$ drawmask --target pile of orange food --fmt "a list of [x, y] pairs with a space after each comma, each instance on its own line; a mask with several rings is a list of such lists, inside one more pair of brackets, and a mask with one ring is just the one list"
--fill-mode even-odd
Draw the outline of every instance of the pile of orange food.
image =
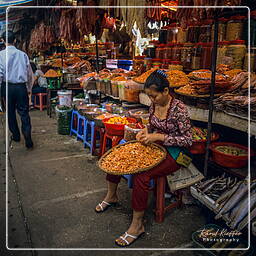
[[116, 116], [111, 118], [105, 123], [112, 124], [121, 124], [125, 125], [129, 124], [129, 122], [127, 118], [126, 117]]
[[227, 79], [231, 80], [238, 74], [244, 71], [240, 69], [234, 69], [230, 70], [223, 73], [229, 78]]
[[145, 83], [147, 78], [149, 77], [151, 73], [153, 73], [156, 69], [157, 71], [157, 68], [153, 68], [151, 69], [139, 76], [134, 78], [133, 80], [138, 83]]
[[113, 77], [112, 81], [125, 81], [128, 80], [124, 77], [122, 76], [118, 76], [114, 78]]
[[50, 78], [54, 78], [59, 77], [58, 73], [54, 70], [53, 69], [50, 69], [45, 73], [44, 77]]
[[189, 82], [189, 80], [187, 76], [184, 72], [177, 70], [173, 70], [166, 72], [168, 81], [169, 81], [170, 87], [178, 87], [187, 85]]
[[98, 74], [95, 72], [90, 72], [92, 73], [88, 73], [81, 77], [77, 78], [78, 81], [81, 82], [85, 81], [92, 77], [94, 77]]
[[102, 114], [96, 117], [96, 119], [102, 120], [106, 118], [109, 118], [113, 116], [114, 115], [109, 113], [106, 113]]
[[149, 168], [159, 163], [163, 158], [165, 154], [161, 149], [156, 146], [152, 144], [146, 145], [140, 143], [140, 142], [131, 143], [125, 144], [119, 147], [114, 148], [109, 154], [102, 159], [101, 166], [104, 169], [114, 173], [131, 173], [135, 172], [140, 169]]
[[187, 85], [182, 87], [181, 87], [175, 90], [175, 92], [183, 94], [192, 95], [197, 95], [197, 92], [194, 87], [190, 84]]

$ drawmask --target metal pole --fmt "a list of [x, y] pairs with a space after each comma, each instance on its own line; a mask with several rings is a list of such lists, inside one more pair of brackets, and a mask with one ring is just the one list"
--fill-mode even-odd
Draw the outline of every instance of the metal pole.
[[99, 59], [98, 44], [98, 37], [97, 32], [95, 36], [96, 38], [96, 70], [98, 74], [99, 72]]
[[204, 165], [204, 176], [207, 177], [208, 168], [209, 152], [209, 147], [211, 139], [212, 124], [213, 110], [213, 105], [214, 93], [215, 85], [216, 65], [217, 57], [218, 37], [218, 19], [217, 10], [215, 10], [214, 19], [214, 41], [212, 53], [211, 58], [211, 69], [212, 73], [211, 80], [210, 94], [209, 105], [209, 110], [207, 136], [206, 151]]

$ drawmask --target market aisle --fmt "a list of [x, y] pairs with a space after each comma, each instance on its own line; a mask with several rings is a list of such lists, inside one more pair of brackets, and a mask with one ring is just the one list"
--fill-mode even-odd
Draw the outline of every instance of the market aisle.
[[[130, 191], [123, 180], [120, 187], [120, 194], [121, 206], [101, 214], [95, 214], [94, 209], [95, 205], [101, 200], [106, 190], [104, 173], [99, 170], [96, 164], [96, 158], [91, 156], [88, 151], [83, 149], [82, 144], [69, 136], [56, 135], [56, 120], [47, 118], [46, 112], [33, 111], [31, 113], [33, 128], [33, 136], [35, 147], [33, 151], [27, 151], [24, 147], [23, 142], [14, 144], [10, 153], [11, 163], [19, 188], [23, 209], [29, 225], [32, 244], [36, 248], [59, 248], [63, 247], [68, 248], [115, 248], [114, 239], [127, 229], [131, 216], [130, 199]], [[146, 236], [135, 243], [132, 247], [136, 248], [168, 248], [182, 246], [191, 246], [191, 233], [201, 227], [205, 221], [197, 207], [186, 207], [169, 213], [163, 224], [154, 223], [152, 203], [146, 215]], [[142, 252], [138, 255], [149, 255], [149, 252]], [[38, 255], [52, 255], [44, 252]], [[64, 255], [57, 252], [53, 255]], [[71, 255], [82, 255], [75, 253]]]

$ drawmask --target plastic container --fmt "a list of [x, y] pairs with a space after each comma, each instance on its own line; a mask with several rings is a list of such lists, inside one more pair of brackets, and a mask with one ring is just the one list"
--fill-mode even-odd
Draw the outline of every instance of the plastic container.
[[57, 119], [57, 130], [58, 134], [65, 135], [69, 135], [70, 133], [70, 128], [72, 112], [72, 108], [67, 109], [63, 110], [60, 108], [64, 106], [56, 106], [55, 108]]
[[243, 40], [234, 40], [236, 41], [231, 41], [227, 48], [226, 55], [227, 56], [233, 59], [232, 60], [231, 68], [236, 69], [242, 69], [243, 67], [244, 59], [246, 52], [246, 48], [245, 41]]
[[72, 103], [72, 90], [60, 90], [62, 91], [58, 91], [57, 93], [59, 101], [59, 105], [62, 106], [66, 106], [71, 107]]
[[[212, 160], [218, 164], [224, 167], [233, 168], [241, 168], [247, 165], [248, 161], [248, 155], [242, 156], [236, 156], [228, 154], [226, 154], [217, 150], [216, 151], [216, 147], [221, 146], [231, 146], [245, 150], [248, 152], [248, 147], [238, 144], [227, 142], [215, 142], [209, 145], [212, 152]], [[255, 155], [255, 153], [251, 151], [251, 155]]]
[[[206, 140], [200, 139], [202, 140], [193, 140], [192, 146], [189, 149], [192, 154], [204, 154], [206, 151], [206, 144], [207, 140]], [[214, 132], [212, 134], [211, 140], [212, 142], [218, 140], [220, 136], [219, 135], [218, 133]]]
[[180, 27], [176, 28], [178, 29], [177, 40], [178, 43], [186, 43], [187, 41], [187, 36], [188, 30], [186, 29], [184, 29]]
[[148, 58], [156, 58], [156, 47], [158, 43], [158, 41], [150, 41], [148, 46], [147, 47], [146, 54]]
[[118, 91], [119, 97], [120, 100], [124, 100], [125, 98], [125, 86], [126, 82], [124, 81], [119, 81], [118, 84], [118, 89], [119, 93]]
[[183, 45], [179, 43], [175, 44], [174, 44], [172, 48], [172, 51], [171, 60], [176, 61], [180, 61], [181, 59], [181, 55], [182, 47]]
[[207, 43], [211, 41], [211, 37], [212, 29], [213, 20], [212, 20], [208, 19], [210, 20], [205, 20], [202, 24], [200, 28], [200, 33], [198, 38], [199, 42], [205, 42]]
[[[256, 72], [256, 47], [252, 48], [250, 50], [250, 64], [251, 72]], [[249, 55], [247, 52], [244, 59], [244, 70], [247, 70], [248, 72], [248, 61]]]
[[[132, 128], [128, 125], [125, 125], [124, 132], [124, 140], [128, 141], [135, 140], [136, 140], [136, 135], [144, 128]], [[136, 126], [136, 124], [133, 125]]]
[[112, 96], [117, 97], [119, 97], [119, 95], [118, 82], [116, 81], [111, 81], [111, 86]]
[[202, 48], [203, 44], [202, 43], [198, 43], [193, 47], [192, 54], [192, 61], [191, 68], [194, 69], [199, 69], [201, 68], [201, 64]]
[[[225, 41], [226, 39], [226, 31], [227, 23], [228, 19], [224, 18], [221, 18], [217, 21], [219, 22], [218, 27], [218, 39], [219, 43], [221, 41]], [[211, 39], [213, 42], [214, 38], [214, 29], [215, 25], [213, 23], [212, 28], [211, 35]]]
[[175, 43], [177, 42], [178, 34], [178, 28], [176, 23], [173, 23], [168, 26], [167, 35], [167, 43]]
[[192, 59], [193, 47], [194, 45], [190, 43], [185, 43], [181, 49], [181, 63], [184, 68], [185, 69], [190, 70], [191, 68]]
[[213, 43], [202, 43], [202, 50], [201, 63], [200, 61], [201, 65], [201, 68], [204, 69], [210, 69], [211, 67], [211, 56], [213, 47]]
[[152, 68], [159, 68], [160, 69], [162, 65], [162, 60], [158, 58], [154, 58], [156, 59], [152, 59]]
[[147, 71], [151, 69], [152, 67], [152, 58], [144, 58], [144, 66], [146, 70]]
[[243, 23], [246, 18], [245, 16], [232, 16], [228, 22], [227, 21], [226, 38], [227, 41], [240, 40], [242, 39], [243, 27]]
[[188, 42], [192, 43], [196, 43], [199, 42], [200, 28], [200, 23], [196, 22], [189, 24], [188, 28], [187, 41]]
[[167, 49], [166, 44], [160, 44], [156, 49], [156, 58], [159, 59], [164, 59], [164, 55], [166, 50]]
[[159, 31], [159, 40], [160, 44], [166, 44], [167, 42], [167, 32], [168, 34], [167, 29], [167, 27], [165, 26], [166, 27], [162, 27]]
[[[231, 57], [226, 56], [227, 51], [228, 47], [228, 45], [231, 43], [228, 41], [222, 41], [218, 43], [217, 56], [217, 65], [220, 64], [230, 64], [232, 63], [232, 59], [229, 58]], [[229, 59], [229, 60], [227, 59], [228, 57]]]
[[[116, 136], [123, 136], [124, 134], [124, 129], [125, 125], [123, 124], [110, 124], [106, 122], [111, 118], [105, 118], [107, 119], [103, 119], [102, 121], [104, 124], [106, 131], [109, 135]], [[128, 117], [127, 119], [129, 123], [136, 123], [136, 119], [132, 118], [130, 118]]]

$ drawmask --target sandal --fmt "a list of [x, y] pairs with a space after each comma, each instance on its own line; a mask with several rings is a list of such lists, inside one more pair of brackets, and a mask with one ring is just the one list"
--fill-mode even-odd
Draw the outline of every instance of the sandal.
[[[116, 202], [110, 203], [103, 200], [102, 202], [98, 204], [100, 206], [101, 210], [96, 210], [95, 208], [95, 212], [97, 213], [101, 213], [107, 210], [107, 209], [112, 206], [116, 206], [119, 204]], [[103, 205], [104, 204], [107, 206], [103, 207]]]
[[[143, 232], [137, 236], [131, 235], [126, 232], [125, 233], [124, 237], [122, 236], [118, 237], [120, 238], [126, 243], [124, 244], [123, 244], [119, 242], [117, 241], [119, 240], [115, 240], [115, 244], [120, 247], [127, 247], [134, 243], [134, 242], [144, 234], [146, 233], [144, 232]], [[126, 238], [129, 237], [130, 237], [134, 239], [132, 242], [128, 242]]]

